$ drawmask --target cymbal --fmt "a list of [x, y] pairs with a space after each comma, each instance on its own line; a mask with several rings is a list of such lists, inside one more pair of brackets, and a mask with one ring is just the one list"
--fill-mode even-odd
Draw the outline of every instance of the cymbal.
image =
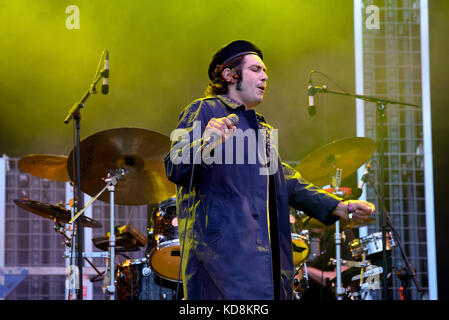
[[[169, 137], [156, 132], [140, 128], [123, 128], [110, 129], [96, 133], [80, 141], [81, 190], [92, 197], [96, 196], [106, 185], [103, 179], [107, 177], [108, 170], [125, 169], [126, 174], [120, 177], [115, 187], [114, 204], [127, 205], [142, 205], [159, 202], [168, 198], [175, 193], [175, 185], [167, 179], [163, 159], [170, 149], [170, 141]], [[71, 180], [78, 184], [73, 174], [73, 149], [67, 163]], [[107, 189], [98, 199], [109, 203], [110, 195]]]
[[332, 178], [335, 174], [337, 168], [342, 169], [342, 179], [347, 177], [353, 173], [371, 158], [376, 148], [376, 144], [372, 139], [363, 137], [353, 137], [334, 141], [322, 147], [311, 153], [301, 160], [295, 169], [301, 174], [304, 179], [319, 187], [322, 187], [331, 184]]
[[54, 155], [38, 154], [31, 154], [22, 158], [18, 161], [18, 165], [21, 170], [32, 175], [37, 177], [55, 181], [66, 182], [70, 180], [67, 170], [67, 156]]
[[[335, 231], [335, 224], [330, 225], [326, 225], [321, 222], [315, 218], [305, 217], [299, 223], [302, 229], [318, 229], [330, 231]], [[362, 223], [358, 223], [354, 221], [349, 221], [340, 219], [340, 230], [344, 230], [349, 229], [362, 227], [372, 225], [376, 223], [376, 218], [370, 217]]]
[[[50, 219], [56, 222], [65, 223], [69, 223], [71, 219], [71, 212], [64, 208], [54, 205], [33, 200], [27, 199], [15, 199], [14, 201], [16, 205], [25, 210], [33, 213], [44, 218]], [[81, 219], [83, 227], [99, 228], [103, 226], [98, 222], [86, 216], [82, 215], [77, 219]]]
[[[116, 250], [121, 252], [128, 251], [138, 251], [140, 246], [141, 247], [145, 246], [148, 242], [147, 237], [140, 232], [135, 227], [129, 224], [123, 226], [119, 226], [115, 228], [116, 232], [116, 243], [115, 241]], [[99, 249], [104, 251], [108, 251], [110, 238], [110, 231], [102, 237], [92, 239], [93, 244]]]

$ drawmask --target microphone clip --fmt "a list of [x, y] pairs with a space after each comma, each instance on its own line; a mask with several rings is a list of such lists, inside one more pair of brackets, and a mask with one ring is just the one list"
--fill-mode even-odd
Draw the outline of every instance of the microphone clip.
[[103, 69], [100, 73], [100, 75], [104, 78], [109, 78], [109, 69]]
[[315, 86], [309, 85], [309, 95], [315, 95], [317, 93], [327, 92], [327, 88], [328, 89], [326, 85], [320, 86]]

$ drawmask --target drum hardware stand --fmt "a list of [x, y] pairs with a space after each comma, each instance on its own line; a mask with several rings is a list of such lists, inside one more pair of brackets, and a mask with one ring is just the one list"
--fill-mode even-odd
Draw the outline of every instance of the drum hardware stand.
[[[341, 259], [341, 265], [359, 268], [365, 268], [371, 265], [371, 264], [370, 260], [360, 261], [362, 262]], [[331, 257], [329, 264], [332, 265], [336, 265], [337, 261], [336, 259], [332, 258]]]
[[[360, 279], [359, 285], [361, 288], [363, 281], [363, 275], [365, 266], [363, 266], [362, 268], [361, 266]], [[365, 264], [366, 254], [366, 252], [363, 252], [362, 255], [362, 264]]]
[[[335, 235], [336, 255], [336, 259], [331, 259], [331, 263], [335, 263], [336, 267], [336, 294], [337, 300], [343, 300], [344, 290], [342, 286], [341, 271], [341, 266], [343, 261], [348, 262], [341, 259], [341, 248], [342, 234], [340, 231], [340, 220], [337, 220], [335, 224]], [[334, 189], [334, 194], [341, 198], [345, 198], [345, 190], [339, 190], [341, 183], [342, 171], [343, 170], [339, 168], [335, 168], [335, 174], [332, 178], [332, 182], [331, 184]], [[329, 157], [328, 162], [332, 164], [333, 159]]]
[[[340, 226], [340, 222], [338, 219], [335, 224], [335, 234], [336, 256], [336, 294], [337, 300], [342, 300], [344, 292], [341, 282], [341, 239]], [[332, 178], [332, 186], [334, 189], [336, 195], [340, 193], [339, 189], [341, 182], [342, 173], [342, 169], [336, 168], [336, 174]], [[327, 160], [330, 161], [330, 159]]]
[[[72, 238], [67, 235], [66, 233], [66, 229], [64, 225], [57, 221], [56, 217], [53, 221], [54, 221], [54, 230], [58, 233], [64, 236], [65, 239], [63, 243], [65, 247], [69, 248], [72, 247]], [[89, 255], [85, 254], [83, 254], [83, 259], [91, 265], [91, 266], [97, 273], [97, 274], [94, 278], [102, 276], [104, 272], [99, 271], [94, 264], [90, 261], [89, 257], [97, 257], [97, 255], [93, 254]], [[63, 257], [67, 258], [71, 257], [70, 253], [66, 252], [65, 252]], [[71, 286], [71, 289], [75, 287]], [[69, 293], [73, 295], [73, 292]], [[71, 280], [73, 279], [69, 279], [69, 281]], [[90, 280], [93, 282], [95, 281]]]
[[[105, 70], [105, 69], [98, 73], [101, 62], [108, 50], [104, 50], [98, 65], [94, 79], [86, 93], [83, 96], [79, 102], [76, 102], [70, 110], [64, 121], [65, 124], [68, 124], [70, 120], [74, 119], [73, 126], [73, 150], [74, 154], [73, 161], [73, 176], [76, 177], [77, 186], [73, 189], [74, 194], [74, 198], [76, 202], [78, 212], [83, 207], [84, 203], [83, 198], [81, 195], [81, 179], [80, 175], [81, 169], [80, 150], [76, 147], [80, 145], [80, 131], [81, 115], [80, 110], [84, 107], [86, 102], [90, 95], [97, 93], [96, 86], [100, 79], [109, 75], [109, 70]], [[76, 234], [74, 228], [72, 230], [73, 239], [77, 238], [78, 256], [77, 264], [79, 272], [79, 289], [73, 289], [78, 291], [76, 295], [78, 300], [83, 300], [83, 291], [82, 293], [83, 283], [82, 267], [83, 261], [82, 257], [83, 243], [83, 227], [80, 219], [77, 221]], [[72, 260], [75, 255], [73, 254], [75, 250], [75, 241], [72, 241]], [[74, 260], [70, 262], [72, 266], [76, 266]], [[74, 299], [75, 295], [71, 295], [70, 298]]]
[[[402, 276], [404, 276], [407, 281], [407, 285], [410, 278], [413, 279], [415, 285], [419, 293], [425, 292], [421, 285], [417, 277], [415, 269], [406, 255], [405, 250], [401, 241], [399, 234], [394, 225], [391, 217], [388, 211], [385, 211], [386, 218], [386, 222], [392, 231], [394, 238], [398, 245], [400, 249], [402, 259], [405, 265], [404, 269], [400, 269], [406, 271], [406, 276], [401, 273], [400, 275], [398, 271], [398, 276], [402, 283], [403, 279]], [[378, 198], [380, 198], [379, 192], [371, 176], [368, 181], [374, 190]], [[384, 246], [383, 249], [385, 250], [387, 244], [383, 242], [382, 245]], [[386, 272], [384, 278], [387, 278], [387, 274]]]
[[305, 261], [304, 264], [304, 276], [305, 280], [306, 288], [309, 288], [309, 280], [307, 268], [307, 261]]
[[298, 275], [301, 268], [304, 267], [303, 274], [303, 280], [298, 280], [298, 283], [295, 282], [295, 287], [297, 283], [298, 286], [304, 285], [304, 286], [300, 292], [298, 292], [295, 290], [294, 289], [294, 294], [298, 300], [299, 300], [305, 291], [310, 288], [309, 281], [309, 280], [307, 268], [307, 260], [302, 263], [298, 265], [295, 269], [295, 276]]
[[[363, 281], [363, 275], [364, 271], [367, 267], [371, 265], [371, 264], [370, 260], [365, 260], [366, 258], [366, 252], [362, 252], [362, 260], [361, 262], [355, 261], [341, 260], [341, 264], [345, 266], [348, 266], [357, 268], [361, 268], [359, 285], [361, 288]], [[337, 262], [336, 259], [331, 258], [329, 264], [336, 265]]]
[[116, 170], [108, 170], [107, 178], [102, 179], [106, 182], [105, 187], [94, 197], [88, 202], [86, 206], [75, 215], [70, 222], [71, 224], [107, 189], [109, 190], [110, 198], [110, 227], [109, 246], [109, 250], [107, 262], [107, 268], [106, 268], [109, 272], [109, 285], [105, 287], [111, 301], [115, 299], [115, 226], [114, 215], [115, 217], [114, 208], [114, 198], [115, 186], [117, 183], [119, 178], [127, 173], [125, 169], [121, 168]]
[[386, 116], [386, 110], [387, 104], [394, 104], [414, 107], [417, 108], [421, 108], [418, 105], [371, 96], [352, 94], [345, 91], [339, 91], [329, 90], [326, 85], [322, 86], [313, 86], [308, 90], [314, 93], [329, 93], [339, 95], [349, 96], [354, 98], [376, 103], [377, 107], [377, 114], [379, 115], [380, 125], [380, 139], [377, 144], [380, 144], [380, 160], [381, 188], [379, 200], [380, 208], [380, 219], [382, 231], [382, 243], [383, 247], [382, 254], [383, 264], [385, 275], [383, 278], [383, 300], [389, 300], [387, 277], [389, 271], [386, 250], [386, 224], [384, 202], [385, 176], [384, 171], [385, 156], [384, 155], [384, 123]]

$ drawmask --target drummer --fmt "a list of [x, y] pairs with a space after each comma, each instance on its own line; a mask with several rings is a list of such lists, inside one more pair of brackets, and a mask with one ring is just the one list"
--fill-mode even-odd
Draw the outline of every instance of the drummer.
[[[205, 97], [195, 100], [181, 112], [177, 129], [186, 133], [182, 140], [173, 139], [171, 151], [165, 158], [165, 166], [168, 179], [177, 185], [177, 211], [182, 263], [182, 275], [185, 299], [241, 299], [252, 300], [275, 299], [292, 299], [294, 274], [289, 216], [289, 206], [306, 212], [327, 225], [335, 223], [339, 219], [348, 220], [350, 212], [355, 222], [364, 222], [374, 209], [373, 205], [355, 200], [351, 204], [325, 192], [305, 181], [293, 168], [281, 163], [276, 147], [272, 142], [274, 129], [253, 109], [263, 101], [268, 78], [261, 49], [249, 41], [237, 40], [219, 49], [213, 56], [208, 68], [209, 82]], [[232, 164], [221, 162], [208, 163], [201, 155], [208, 152], [198, 148], [215, 133], [218, 137], [214, 156], [221, 154], [225, 160], [228, 145], [236, 156], [236, 134], [252, 131], [257, 135], [260, 129], [263, 134], [260, 143], [265, 143], [265, 148], [245, 148], [243, 156], [244, 163]], [[259, 160], [260, 150], [267, 151], [267, 157], [275, 154], [270, 163]], [[227, 117], [232, 114], [237, 115], [239, 120], [237, 126]], [[279, 169], [267, 172], [267, 164]], [[255, 164], [247, 159], [257, 159]], [[202, 134], [195, 139], [198, 130]]]

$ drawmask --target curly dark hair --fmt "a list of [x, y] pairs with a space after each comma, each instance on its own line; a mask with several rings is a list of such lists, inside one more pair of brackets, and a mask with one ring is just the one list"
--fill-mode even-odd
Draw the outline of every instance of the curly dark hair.
[[209, 96], [221, 94], [228, 94], [228, 84], [222, 76], [222, 71], [227, 68], [231, 69], [233, 71], [233, 75], [234, 79], [237, 79], [237, 90], [239, 90], [241, 85], [242, 77], [242, 67], [245, 55], [237, 57], [222, 65], [218, 65], [213, 72], [213, 80], [209, 81], [208, 86], [204, 92], [205, 96]]

